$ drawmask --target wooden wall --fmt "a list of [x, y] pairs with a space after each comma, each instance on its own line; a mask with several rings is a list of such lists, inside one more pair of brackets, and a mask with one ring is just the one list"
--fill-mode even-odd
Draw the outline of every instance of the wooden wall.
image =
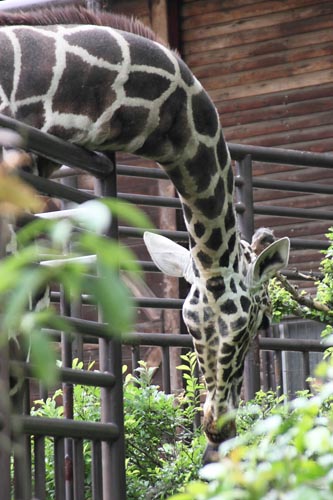
[[[181, 51], [184, 59], [209, 93], [219, 110], [227, 141], [264, 146], [270, 146], [321, 152], [333, 152], [333, 2], [320, 0], [182, 0], [181, 13]], [[298, 219], [262, 217], [256, 217], [256, 225], [268, 225], [276, 228], [276, 234], [297, 237], [323, 239], [325, 231], [332, 223], [309, 220], [305, 223]], [[255, 174], [268, 178], [293, 180], [308, 183], [333, 183], [333, 173], [329, 169], [299, 168], [289, 166], [256, 165]], [[303, 193], [283, 193], [276, 191], [255, 191], [255, 203], [303, 208], [332, 208], [332, 196], [307, 195]], [[302, 269], [316, 268], [318, 264], [318, 252], [292, 252], [291, 262]]]
[[[247, 144], [305, 150], [319, 152], [333, 151], [333, 0], [179, 0], [177, 4], [179, 9], [180, 51], [184, 59], [209, 93], [218, 108], [227, 141]], [[267, 225], [275, 228], [276, 234], [308, 239], [324, 239], [328, 227], [333, 223], [309, 220], [305, 223], [300, 219], [257, 216], [256, 225]], [[261, 190], [255, 192], [255, 203], [286, 206], [301, 208], [332, 209], [332, 197], [298, 193]], [[260, 165], [256, 164], [254, 174], [265, 178], [294, 180], [306, 183], [333, 183], [333, 174], [329, 169], [297, 168], [292, 166]], [[157, 20], [156, 9], [166, 0], [124, 0], [112, 2], [112, 10], [136, 16], [153, 27]], [[290, 263], [303, 269], [316, 269], [321, 255], [316, 251], [293, 251]], [[133, 164], [139, 160], [132, 157], [121, 158]], [[133, 186], [140, 190], [146, 186]], [[169, 10], [174, 4], [169, 0]]]

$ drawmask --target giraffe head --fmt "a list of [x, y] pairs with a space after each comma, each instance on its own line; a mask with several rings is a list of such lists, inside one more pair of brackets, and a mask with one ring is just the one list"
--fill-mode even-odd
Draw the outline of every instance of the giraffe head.
[[244, 359], [248, 349], [249, 343], [269, 315], [269, 300], [267, 290], [268, 281], [277, 271], [286, 266], [288, 262], [290, 242], [288, 238], [275, 239], [270, 229], [260, 229], [254, 234], [251, 244], [239, 239], [239, 265], [237, 273], [233, 268], [213, 269], [209, 275], [202, 276], [198, 273], [190, 251], [162, 236], [151, 233], [145, 233], [144, 238], [148, 250], [155, 264], [165, 274], [184, 278], [192, 285], [183, 307], [183, 317], [189, 332], [193, 337], [199, 363], [205, 379], [207, 390], [207, 395], [204, 407], [204, 427], [211, 449], [216, 450], [218, 444], [235, 435], [235, 425], [232, 420], [221, 426], [218, 420], [229, 411], [237, 408], [243, 377]]

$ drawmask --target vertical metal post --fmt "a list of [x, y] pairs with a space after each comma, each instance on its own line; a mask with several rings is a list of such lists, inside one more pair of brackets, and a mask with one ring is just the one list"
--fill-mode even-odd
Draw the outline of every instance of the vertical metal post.
[[166, 394], [170, 394], [171, 392], [170, 368], [170, 352], [169, 347], [162, 346], [162, 360], [163, 358], [162, 367], [162, 371], [163, 389]]
[[132, 363], [132, 374], [133, 374], [135, 369], [138, 368], [140, 359], [140, 346], [138, 345], [133, 345], [131, 349], [132, 353], [131, 357]]
[[[10, 402], [9, 395], [10, 391], [9, 382], [9, 348], [7, 339], [5, 339], [1, 342], [0, 353], [0, 459], [1, 481], [1, 497], [5, 500], [10, 500], [11, 496], [10, 489], [11, 480], [10, 475], [11, 427], [10, 408]], [[5, 257], [6, 253], [6, 242], [4, 239], [6, 221], [0, 216], [0, 259]]]
[[303, 351], [302, 353], [303, 367], [303, 375], [304, 375], [303, 379], [304, 389], [306, 389], [311, 390], [311, 386], [308, 380], [310, 376], [311, 372], [310, 367], [310, 352], [308, 351]]
[[237, 176], [236, 191], [236, 201], [237, 217], [242, 239], [247, 241], [251, 241], [254, 231], [253, 197], [252, 168], [252, 159], [251, 155], [247, 155], [241, 160], [236, 163], [236, 172]]
[[[71, 438], [66, 438], [64, 442], [65, 452], [65, 478], [66, 500], [73, 500], [74, 496], [73, 471], [73, 442]], [[74, 387], [72, 383], [67, 382], [62, 384], [63, 394], [64, 416], [67, 419], [74, 419]], [[61, 348], [62, 366], [66, 368], [72, 368], [73, 353], [72, 350], [72, 341], [63, 331], [61, 334]], [[72, 317], [72, 304], [66, 299], [63, 287], [60, 287], [60, 309], [62, 316]], [[77, 177], [69, 177], [61, 180], [61, 184], [74, 188], [77, 188]], [[62, 205], [65, 210], [68, 206], [68, 202], [63, 201]]]
[[[236, 163], [237, 181], [236, 190], [238, 222], [242, 239], [247, 241], [251, 241], [254, 230], [253, 197], [252, 168], [252, 159], [250, 155], [246, 155], [243, 159]], [[252, 399], [257, 391], [260, 390], [260, 367], [259, 344], [257, 336], [251, 343], [244, 365], [244, 396], [246, 400]]]
[[[102, 443], [103, 486], [103, 500], [122, 500], [126, 499], [125, 458], [123, 400], [122, 367], [122, 345], [119, 340], [109, 339], [99, 339], [99, 354], [100, 370], [113, 373], [116, 379], [116, 385], [112, 388], [103, 388], [101, 392], [101, 404], [102, 422], [113, 422], [117, 425], [119, 432], [119, 438], [114, 443], [106, 442]], [[98, 195], [105, 197], [117, 197], [116, 168], [109, 176], [102, 179], [96, 179], [95, 190]], [[111, 227], [107, 235], [114, 239], [118, 239], [118, 220], [113, 215]]]
[[[65, 476], [65, 487], [66, 493], [65, 500], [73, 500], [73, 450], [72, 441], [70, 438], [66, 438], [64, 442]], [[74, 404], [73, 400], [74, 389], [72, 383], [67, 382], [62, 384], [63, 394], [64, 416], [67, 419], [73, 419], [74, 415]], [[61, 333], [61, 345], [62, 367], [72, 368], [72, 343], [65, 333]], [[60, 304], [61, 314], [64, 316], [70, 316], [70, 305], [66, 300], [62, 288], [60, 291]]]
[[10, 417], [9, 385], [9, 356], [8, 343], [3, 341], [0, 351], [0, 444], [0, 459], [1, 481], [1, 497], [5, 500], [10, 500], [11, 496], [10, 489], [11, 478], [10, 477], [10, 452], [11, 448], [10, 439], [11, 432]]

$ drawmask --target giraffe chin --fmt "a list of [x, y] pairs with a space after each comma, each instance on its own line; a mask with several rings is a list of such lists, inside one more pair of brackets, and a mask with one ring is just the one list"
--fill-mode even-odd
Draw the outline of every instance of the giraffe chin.
[[219, 455], [218, 451], [220, 444], [229, 439], [235, 437], [236, 433], [236, 427], [235, 420], [231, 420], [227, 422], [221, 426], [218, 425], [218, 422], [213, 420], [212, 415], [210, 419], [204, 419], [204, 428], [205, 432], [208, 442], [206, 446], [203, 457], [203, 465], [220, 461], [219, 460]]

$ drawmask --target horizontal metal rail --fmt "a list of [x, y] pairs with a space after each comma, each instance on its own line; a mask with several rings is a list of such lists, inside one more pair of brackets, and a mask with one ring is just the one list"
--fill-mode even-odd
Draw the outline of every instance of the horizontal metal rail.
[[[151, 297], [141, 297], [139, 298], [134, 298], [135, 306], [139, 308], [165, 309], [171, 309], [176, 310], [181, 309], [183, 305], [184, 299]], [[93, 304], [94, 302], [91, 296], [86, 294], [82, 294], [81, 298], [83, 304]], [[56, 303], [60, 301], [60, 292], [52, 291], [51, 294], [51, 300]], [[92, 275], [90, 279], [95, 279]]]
[[[122, 343], [129, 345], [162, 346], [167, 347], [175, 346], [182, 347], [193, 347], [193, 342], [192, 337], [188, 334], [172, 334], [132, 332], [122, 337]], [[262, 350], [285, 351], [299, 351], [324, 352], [328, 347], [332, 347], [333, 344], [319, 341], [321, 340], [304, 339], [268, 338], [259, 336], [259, 346]], [[94, 337], [103, 338], [110, 338], [110, 331], [107, 324], [74, 318], [66, 318], [67, 322], [72, 327], [73, 332], [80, 333]], [[50, 335], [56, 334], [58, 330], [45, 329], [45, 332]]]
[[297, 218], [301, 218], [319, 220], [329, 220], [333, 221], [333, 211], [328, 211], [312, 209], [304, 209], [290, 208], [275, 206], [261, 206], [254, 204], [253, 209], [254, 213], [260, 215], [269, 215], [283, 217]]
[[142, 195], [136, 194], [118, 193], [117, 197], [125, 201], [137, 204], [138, 205], [152, 206], [163, 207], [174, 208], [181, 209], [181, 203], [178, 198], [173, 198], [160, 196]]
[[116, 169], [118, 175], [131, 176], [146, 178], [155, 179], [168, 179], [167, 174], [160, 168], [152, 168], [117, 164]]
[[65, 141], [55, 136], [46, 133], [4, 115], [0, 113], [0, 127], [11, 129], [18, 133], [23, 139], [24, 148], [38, 155], [40, 155], [54, 162], [67, 165], [73, 167], [78, 167], [85, 171], [89, 172], [93, 175], [102, 176], [106, 175], [114, 170], [114, 164], [104, 155], [100, 153], [96, 153]]
[[232, 158], [239, 161], [249, 154], [251, 156], [253, 161], [258, 161], [270, 163], [280, 163], [288, 165], [308, 166], [328, 168], [333, 168], [333, 154], [329, 153], [315, 153], [295, 150], [245, 145], [232, 143], [228, 143], [228, 145]]
[[117, 439], [119, 434], [117, 426], [112, 423], [89, 422], [85, 421], [56, 418], [47, 418], [31, 416], [22, 416], [19, 419], [23, 432], [28, 434], [40, 436], [65, 437], [72, 438], [83, 438], [88, 440], [109, 441], [113, 441]]
[[[116, 381], [114, 375], [97, 371], [66, 368], [62, 367], [57, 370], [57, 381], [90, 386], [107, 387], [109, 388], [114, 386]], [[17, 369], [22, 370], [25, 376], [31, 378], [35, 376], [34, 366], [30, 363], [16, 362], [12, 361], [9, 368], [13, 369], [13, 374], [17, 373]]]
[[275, 338], [271, 338], [259, 337], [259, 346], [261, 350], [284, 351], [307, 352], [324, 352], [328, 347], [332, 347], [332, 345], [323, 343], [319, 340], [311, 339], [297, 339]]
[[284, 191], [301, 192], [313, 194], [333, 194], [333, 186], [325, 184], [308, 184], [303, 182], [285, 181], [273, 180], [261, 179], [257, 177], [253, 177], [253, 181], [252, 184], [254, 188], [266, 189]]

